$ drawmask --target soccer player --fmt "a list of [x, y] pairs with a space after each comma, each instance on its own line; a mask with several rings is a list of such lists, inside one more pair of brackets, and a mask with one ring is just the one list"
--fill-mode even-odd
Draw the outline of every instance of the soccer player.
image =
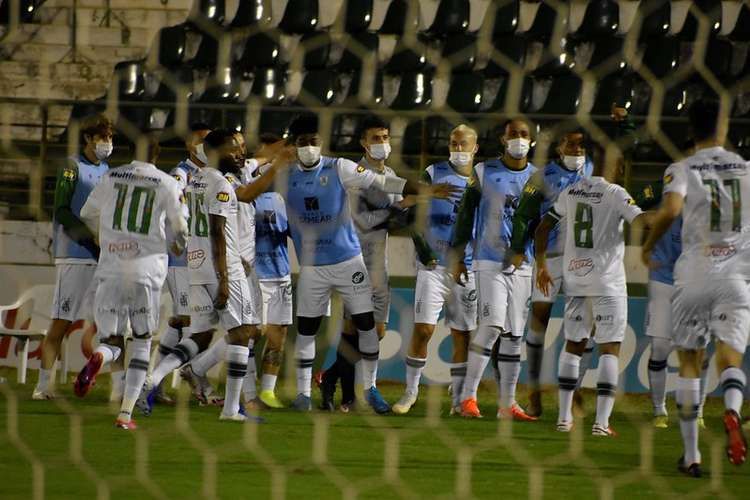
[[80, 133], [84, 144], [81, 153], [68, 159], [66, 166], [58, 172], [55, 194], [54, 211], [54, 249], [57, 277], [51, 315], [52, 321], [41, 347], [41, 365], [38, 382], [33, 391], [32, 400], [54, 399], [54, 393], [50, 385], [55, 362], [58, 358], [62, 341], [72, 322], [79, 319], [92, 320], [92, 308], [96, 285], [94, 275], [100, 250], [93, 233], [80, 218], [80, 211], [91, 192], [109, 168], [106, 160], [112, 152], [113, 124], [104, 114], [87, 117], [82, 123]]
[[120, 411], [115, 423], [118, 428], [130, 430], [137, 428], [131, 414], [147, 374], [150, 356], [151, 336], [158, 323], [161, 291], [167, 272], [167, 245], [165, 222], [169, 223], [174, 240], [170, 242], [173, 254], [179, 255], [185, 249], [187, 234], [187, 223], [183, 214], [183, 193], [177, 181], [154, 166], [159, 153], [159, 143], [153, 136], [137, 143], [146, 153], [133, 154], [148, 161], [135, 161], [107, 172], [91, 194], [81, 210], [81, 217], [92, 227], [98, 229], [101, 252], [96, 274], [97, 284], [94, 310], [100, 344], [76, 378], [75, 393], [81, 398], [88, 392], [101, 368], [124, 354], [124, 337], [129, 322], [132, 332], [131, 356], [125, 379], [125, 388]]
[[529, 125], [522, 119], [511, 119], [505, 125], [500, 139], [505, 148], [503, 157], [477, 164], [474, 168], [471, 181], [462, 198], [451, 246], [455, 254], [453, 277], [461, 285], [468, 276], [466, 264], [466, 245], [474, 239], [472, 268], [475, 272], [476, 286], [478, 295], [479, 327], [469, 347], [467, 370], [461, 397], [461, 415], [470, 418], [482, 417], [477, 402], [477, 389], [490, 358], [491, 350], [498, 338], [502, 337], [499, 349], [501, 403], [496, 417], [530, 421], [535, 419], [527, 415], [515, 400], [515, 391], [520, 372], [521, 342], [528, 312], [527, 303], [531, 293], [531, 262], [530, 246], [526, 253], [526, 259], [519, 268], [510, 265], [510, 244], [513, 216], [526, 183], [537, 169], [527, 158], [531, 140]]
[[259, 302], [250, 289], [240, 254], [238, 201], [250, 202], [270, 185], [278, 169], [284, 162], [276, 163], [255, 183], [235, 189], [223, 174], [239, 171], [245, 160], [233, 132], [225, 130], [214, 130], [204, 138], [208, 161], [208, 165], [194, 175], [187, 189], [188, 205], [190, 209], [188, 255], [188, 264], [191, 288], [191, 337], [182, 340], [154, 370], [143, 394], [147, 395], [145, 401], [141, 398], [139, 405], [146, 415], [150, 413], [154, 395], [153, 388], [170, 372], [191, 360], [199, 353], [207, 349], [213, 335], [213, 328], [219, 321], [228, 332], [223, 350], [215, 347], [213, 352], [223, 353], [227, 364], [227, 384], [221, 420], [244, 421], [248, 419], [240, 402], [240, 395], [250, 353], [248, 346], [251, 339], [258, 338], [257, 326], [260, 322]]
[[[513, 263], [517, 268], [522, 265], [527, 246], [539, 221], [550, 209], [562, 190], [584, 178], [591, 177], [593, 166], [586, 154], [586, 133], [579, 129], [565, 133], [560, 139], [557, 149], [557, 157], [531, 177], [524, 188], [518, 207], [513, 218], [512, 249], [514, 253]], [[553, 304], [562, 285], [562, 256], [564, 237], [564, 225], [558, 225], [550, 232], [547, 254], [547, 265], [553, 280], [553, 287], [549, 296], [540, 292], [536, 286], [532, 287], [531, 306], [531, 319], [526, 339], [530, 393], [527, 414], [538, 418], [542, 413], [540, 378], [544, 348], [544, 338], [549, 321]], [[582, 363], [581, 380], [588, 364], [584, 359]], [[587, 349], [589, 358], [592, 350]]]
[[[190, 316], [189, 297], [189, 281], [186, 256], [184, 252], [178, 256], [169, 253], [169, 263], [166, 281], [172, 301], [172, 315], [169, 319], [166, 331], [160, 336], [155, 365], [158, 365], [161, 360], [170, 353], [184, 335], [189, 335]], [[191, 125], [190, 132], [185, 139], [185, 147], [188, 152], [188, 158], [180, 162], [170, 173], [178, 182], [184, 192], [192, 177], [199, 169], [205, 167], [207, 160], [203, 145], [203, 141], [211, 129], [207, 124], [198, 122]], [[173, 400], [163, 391], [163, 380], [160, 386], [155, 400], [165, 404], [173, 404]]]
[[[426, 212], [423, 226], [417, 221], [416, 228], [425, 227], [422, 231], [415, 229], [413, 238], [417, 254], [417, 271], [414, 312], [415, 324], [406, 359], [406, 390], [401, 399], [392, 406], [395, 414], [406, 414], [417, 400], [420, 377], [427, 360], [427, 345], [435, 329], [440, 313], [444, 308], [446, 325], [451, 329], [453, 352], [451, 368], [452, 396], [451, 415], [460, 414], [460, 396], [466, 371], [470, 331], [475, 330], [477, 321], [476, 292], [473, 272], [467, 272], [467, 281], [462, 285], [457, 284], [450, 275], [449, 254], [451, 237], [457, 218], [459, 200], [432, 200]], [[462, 124], [453, 129], [450, 135], [449, 149], [450, 155], [448, 160], [428, 166], [421, 181], [428, 184], [447, 182], [463, 190], [467, 188], [472, 172], [473, 158], [477, 151], [477, 132], [469, 126]], [[464, 263], [468, 269], [471, 264], [472, 251], [470, 242], [466, 247]]]
[[546, 258], [550, 233], [561, 220], [566, 226], [563, 232], [565, 236], [562, 263], [564, 288], [566, 296], [564, 323], [566, 343], [559, 359], [559, 412], [557, 431], [569, 432], [573, 425], [572, 404], [574, 391], [578, 381], [581, 358], [594, 326], [596, 330], [595, 339], [600, 352], [596, 419], [591, 431], [594, 436], [614, 436], [609, 420], [613, 407], [619, 372], [619, 351], [627, 326], [627, 294], [624, 258], [623, 220], [631, 224], [645, 215], [623, 187], [604, 180], [605, 171], [611, 178], [622, 163], [621, 155], [594, 145], [594, 173], [590, 179], [583, 179], [563, 190], [552, 207], [543, 218], [535, 234], [536, 279], [539, 290], [548, 295], [552, 293], [554, 284]]
[[[390, 291], [387, 259], [388, 228], [398, 219], [405, 221], [406, 209], [414, 203], [411, 197], [405, 200], [401, 194], [385, 193], [376, 187], [350, 192], [351, 213], [365, 264], [372, 284], [374, 315], [379, 340], [384, 338], [390, 310]], [[323, 373], [320, 386], [322, 398], [321, 409], [331, 411], [335, 408], [333, 399], [337, 380], [341, 378], [342, 393], [341, 408], [346, 413], [355, 403], [355, 364], [358, 360], [356, 330], [346, 310], [344, 328], [339, 342], [336, 359], [332, 366]], [[385, 164], [391, 151], [388, 123], [375, 116], [365, 117], [359, 128], [360, 144], [364, 150], [364, 156], [359, 160], [360, 165], [379, 174], [396, 177], [395, 172]]]
[[[339, 291], [359, 335], [358, 348], [362, 357], [363, 383], [368, 404], [378, 413], [386, 413], [391, 410], [376, 387], [379, 342], [373, 313], [371, 284], [349, 209], [347, 189], [364, 189], [376, 187], [386, 193], [401, 194], [406, 184], [406, 180], [393, 176], [382, 175], [346, 159], [321, 156], [321, 139], [318, 129], [318, 120], [316, 115], [301, 115], [290, 125], [290, 141], [295, 145], [297, 161], [289, 170], [286, 185], [286, 199], [290, 230], [300, 264], [300, 272], [297, 291], [298, 334], [295, 343], [295, 356], [297, 360], [297, 396], [292, 406], [301, 411], [310, 411], [312, 370], [315, 356], [315, 338], [333, 290]], [[445, 196], [453, 191], [445, 190]]]
[[700, 371], [707, 344], [713, 338], [715, 342], [715, 354], [726, 410], [723, 418], [727, 439], [726, 453], [730, 462], [738, 466], [746, 460], [747, 444], [741, 427], [740, 412], [746, 380], [742, 365], [750, 328], [750, 237], [746, 229], [750, 209], [741, 199], [750, 197], [750, 165], [738, 155], [723, 148], [727, 132], [726, 117], [721, 114], [718, 101], [699, 100], [689, 109], [689, 121], [695, 143], [695, 153], [669, 167], [664, 174], [664, 200], [653, 221], [652, 230], [642, 249], [644, 263], [650, 264], [656, 243], [682, 213], [683, 224], [681, 236], [682, 251], [676, 263], [674, 273], [675, 284], [672, 300], [672, 339], [680, 358], [677, 398], [684, 452], [678, 464], [679, 470], [693, 477], [701, 477], [701, 456], [698, 446], [698, 410], [700, 403]]

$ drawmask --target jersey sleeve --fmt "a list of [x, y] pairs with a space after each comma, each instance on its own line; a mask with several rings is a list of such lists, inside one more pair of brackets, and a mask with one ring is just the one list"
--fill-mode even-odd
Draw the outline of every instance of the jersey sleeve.
[[533, 175], [529, 179], [524, 187], [518, 207], [513, 215], [512, 224], [511, 248], [517, 253], [523, 253], [530, 236], [530, 229], [539, 218], [544, 197], [543, 192], [543, 176], [540, 170]]
[[187, 186], [187, 175], [185, 171], [178, 167], [176, 167], [170, 171], [170, 174], [177, 182], [180, 190], [184, 190]]
[[107, 199], [111, 196], [111, 192], [109, 178], [105, 177], [92, 191], [89, 195], [80, 212], [81, 218], [90, 229], [94, 232], [98, 232], [99, 220], [101, 209]]
[[687, 184], [686, 169], [679, 164], [671, 164], [666, 170], [663, 178], [664, 186], [663, 190], [664, 194], [672, 192], [678, 194], [683, 197], [685, 197], [687, 193]]
[[561, 192], [554, 204], [549, 210], [547, 214], [556, 219], [559, 220], [566, 216], [567, 212], [567, 206], [566, 199], [567, 201], [568, 188], [567, 188]]
[[615, 209], [623, 219], [630, 223], [639, 215], [642, 213], [641, 208], [637, 205], [635, 201], [625, 189], [617, 185], [613, 194], [612, 201]]
[[183, 193], [178, 182], [167, 182], [165, 186], [164, 195], [164, 207], [167, 219], [171, 229], [179, 246], [184, 247], [187, 237], [188, 230], [186, 218], [187, 218], [187, 207], [185, 203]]
[[337, 159], [337, 166], [340, 178], [344, 186], [348, 189], [365, 189], [370, 187], [375, 181], [377, 176], [379, 175], [363, 166], [343, 158]]
[[206, 191], [206, 205], [209, 214], [228, 218], [231, 212], [232, 204], [236, 203], [236, 196], [234, 193], [234, 189], [229, 182], [223, 177], [217, 177], [210, 189]]

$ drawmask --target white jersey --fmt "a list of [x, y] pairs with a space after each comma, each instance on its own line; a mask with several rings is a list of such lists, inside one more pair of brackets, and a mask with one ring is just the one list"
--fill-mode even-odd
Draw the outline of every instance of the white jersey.
[[108, 171], [90, 195], [81, 211], [81, 217], [98, 230], [101, 251], [97, 271], [97, 277], [108, 278], [125, 278], [132, 282], [148, 284], [158, 287], [162, 287], [167, 271], [167, 239], [165, 223], [168, 219], [172, 233], [184, 241], [187, 235], [187, 225], [183, 213], [182, 192], [176, 180], [149, 163], [135, 161], [129, 164]]
[[[256, 254], [255, 249], [256, 245], [255, 216], [255, 207], [254, 203], [238, 202], [238, 232], [240, 255], [243, 260], [252, 266], [255, 262]], [[239, 177], [231, 173], [228, 173], [224, 176], [235, 190], [246, 183]]]
[[240, 256], [238, 220], [238, 203], [234, 189], [223, 175], [215, 168], [204, 168], [193, 176], [186, 190], [186, 194], [190, 215], [189, 225], [190, 233], [187, 253], [190, 282], [191, 286], [217, 283], [216, 271], [213, 258], [210, 232], [209, 215], [215, 215], [225, 218], [226, 262], [229, 281], [244, 280], [245, 275]]
[[672, 165], [666, 170], [664, 180], [664, 193], [677, 193], [684, 198], [682, 236], [682, 251], [675, 266], [675, 282], [705, 280], [708, 274], [711, 278], [750, 279], [750, 174], [750, 165], [742, 157], [719, 146], [700, 150], [693, 155]]
[[610, 183], [601, 177], [593, 177], [589, 179], [583, 179], [562, 191], [554, 205], [548, 214], [566, 224], [563, 263], [563, 278], [565, 294], [569, 297], [584, 296], [627, 296], [624, 260], [625, 248], [623, 232], [623, 220], [630, 223], [642, 212], [625, 189], [618, 185]]

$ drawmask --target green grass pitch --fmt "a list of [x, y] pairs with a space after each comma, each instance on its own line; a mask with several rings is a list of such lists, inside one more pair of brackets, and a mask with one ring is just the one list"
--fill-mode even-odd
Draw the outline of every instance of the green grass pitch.
[[[706, 410], [708, 430], [702, 434], [701, 447], [708, 475], [699, 480], [683, 477], [674, 468], [681, 449], [675, 410], [668, 430], [652, 430], [649, 425], [650, 405], [646, 396], [619, 396], [612, 424], [619, 434], [617, 438], [594, 438], [589, 433], [595, 405], [594, 392], [585, 392], [587, 416], [577, 423], [578, 432], [568, 435], [555, 432], [556, 400], [554, 388], [545, 394], [545, 412], [540, 422], [500, 425], [494, 417], [494, 390], [483, 389], [479, 398], [486, 418], [470, 421], [446, 416], [449, 397], [443, 388], [425, 392], [410, 415], [379, 417], [365, 411], [355, 414], [300, 414], [290, 410], [263, 412], [268, 423], [257, 426], [218, 421], [219, 408], [190, 404], [182, 410], [158, 406], [151, 418], [137, 417], [140, 428], [134, 434], [113, 428], [115, 411], [106, 401], [108, 386], [106, 375], [85, 401], [73, 397], [70, 385], [58, 389], [63, 401], [37, 402], [30, 400], [33, 380], [22, 387], [12, 382], [0, 385], [0, 499], [32, 499], [32, 471], [29, 455], [42, 465], [45, 498], [195, 498], [199, 497], [242, 498], [468, 498], [702, 498], [746, 498], [750, 489], [750, 465], [734, 467], [725, 460], [721, 400], [710, 399]], [[401, 395], [401, 385], [384, 385], [383, 393], [390, 402]], [[429, 405], [441, 411], [441, 418], [429, 418]], [[10, 437], [16, 421], [22, 445]], [[2, 370], [7, 379], [15, 379], [14, 371]]]

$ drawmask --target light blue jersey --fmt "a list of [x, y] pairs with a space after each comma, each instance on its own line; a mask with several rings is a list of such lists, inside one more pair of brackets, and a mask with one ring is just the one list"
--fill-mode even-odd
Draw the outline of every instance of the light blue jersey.
[[672, 224], [666, 233], [658, 240], [653, 249], [652, 256], [652, 260], [659, 263], [658, 267], [649, 271], [649, 280], [659, 282], [670, 285], [674, 285], [673, 270], [676, 262], [681, 253], [682, 247], [681, 240], [682, 222], [682, 218], [678, 217]]
[[256, 230], [256, 273], [259, 279], [263, 280], [280, 279], [289, 275], [290, 269], [287, 241], [289, 230], [286, 208], [284, 200], [280, 194], [275, 192], [267, 192], [262, 194], [255, 200]]
[[[178, 182], [182, 190], [184, 191], [191, 179], [194, 173], [198, 171], [198, 167], [188, 159], [180, 162], [170, 173]], [[168, 267], [185, 267], [187, 264], [187, 252], [183, 252], [182, 256], [176, 256], [169, 252], [168, 253]]]
[[[512, 229], [512, 219], [527, 181], [537, 169], [529, 162], [523, 170], [512, 170], [506, 167], [500, 159], [495, 159], [475, 165], [475, 173], [481, 189], [481, 198], [475, 220], [475, 227], [476, 233], [474, 251], [474, 270], [481, 270], [483, 265], [488, 264], [506, 263], [506, 254], [510, 248]], [[532, 244], [530, 241], [526, 246], [525, 254], [528, 262], [532, 262], [533, 257]]]
[[[541, 219], [554, 204], [561, 192], [567, 187], [577, 182], [583, 178], [590, 178], [593, 171], [593, 164], [587, 156], [585, 164], [581, 171], [572, 171], [567, 169], [556, 161], [553, 161], [547, 164], [543, 171], [538, 174], [543, 176], [543, 186], [542, 191], [544, 198], [541, 206], [540, 215]], [[559, 223], [549, 234], [547, 256], [553, 256], [562, 254], [562, 247], [564, 243], [564, 238], [559, 238], [561, 225]]]
[[[430, 203], [427, 216], [427, 227], [423, 237], [437, 258], [439, 266], [449, 266], [449, 252], [453, 228], [456, 223], [460, 199], [432, 199]], [[445, 161], [428, 166], [426, 171], [430, 178], [432, 184], [447, 183], [465, 190], [470, 177], [460, 175], [448, 161]], [[473, 250], [471, 243], [467, 243], [464, 255], [464, 261], [467, 268], [471, 267]]]
[[297, 164], [290, 167], [287, 183], [287, 211], [290, 230], [299, 262], [303, 266], [323, 266], [341, 263], [361, 254], [361, 248], [350, 213], [347, 190], [356, 188], [365, 189], [371, 186], [377, 174], [349, 160], [322, 156], [316, 168], [310, 169], [303, 169]]
[[[73, 216], [80, 219], [80, 211], [90, 194], [109, 168], [108, 162], [102, 161], [97, 165], [89, 162], [83, 154], [69, 158], [69, 162], [63, 171], [57, 189], [62, 187], [69, 188], [73, 184], [72, 193], [68, 192], [69, 199], [67, 204]], [[55, 259], [89, 259], [96, 262], [94, 255], [86, 248], [71, 238], [59, 221], [56, 218], [53, 222], [53, 243]]]

